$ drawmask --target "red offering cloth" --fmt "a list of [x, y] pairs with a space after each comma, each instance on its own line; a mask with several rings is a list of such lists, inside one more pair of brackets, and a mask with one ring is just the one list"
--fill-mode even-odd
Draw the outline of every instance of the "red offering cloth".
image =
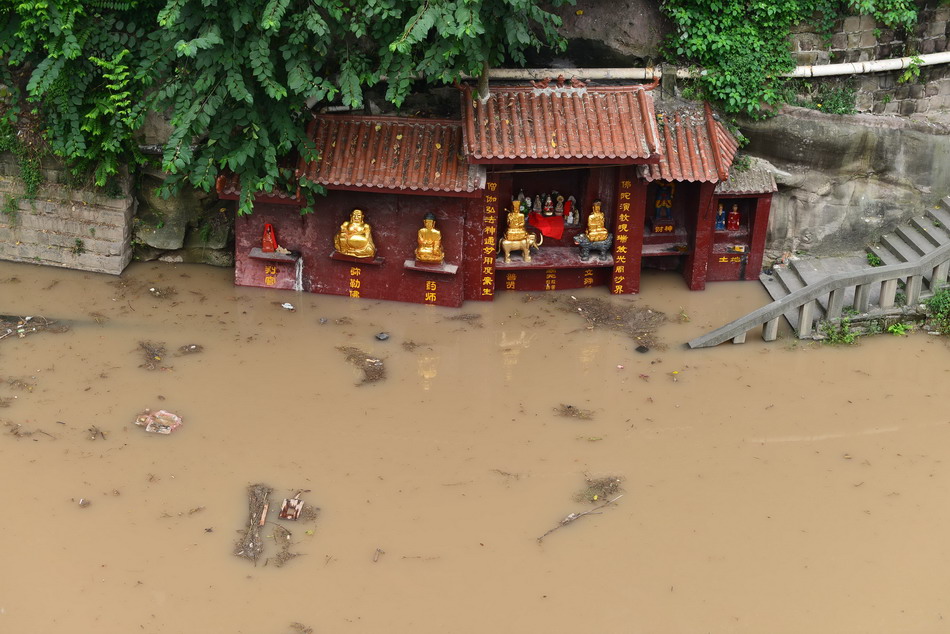
[[551, 216], [544, 216], [536, 212], [531, 212], [528, 216], [528, 222], [539, 230], [543, 236], [561, 240], [564, 230], [564, 217], [559, 215]]

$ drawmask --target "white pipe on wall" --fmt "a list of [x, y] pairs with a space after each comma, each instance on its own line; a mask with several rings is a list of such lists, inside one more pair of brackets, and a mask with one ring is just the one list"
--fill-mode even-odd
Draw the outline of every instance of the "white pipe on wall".
[[[646, 67], [644, 68], [547, 68], [527, 69], [493, 68], [489, 69], [489, 78], [495, 80], [512, 80], [539, 79], [561, 75], [568, 77], [576, 77], [590, 79], [626, 79], [651, 80], [663, 75], [662, 67]], [[950, 62], [950, 52], [941, 52], [910, 57], [906, 57], [850, 63], [800, 66], [783, 76], [790, 77], [814, 77], [859, 74], [897, 70], [910, 67], [918, 59], [917, 66], [926, 66], [946, 63]], [[678, 68], [674, 71], [677, 78], [695, 78], [705, 74], [705, 70], [690, 68]]]

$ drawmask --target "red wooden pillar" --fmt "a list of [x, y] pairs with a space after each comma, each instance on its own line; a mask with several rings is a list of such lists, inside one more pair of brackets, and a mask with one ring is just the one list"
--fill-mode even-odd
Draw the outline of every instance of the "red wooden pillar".
[[467, 209], [465, 227], [464, 300], [492, 301], [494, 297], [495, 263], [497, 244], [499, 210], [502, 206], [498, 179], [489, 171], [487, 181], [481, 197], [474, 200]]
[[636, 178], [634, 166], [625, 166], [619, 169], [617, 191], [617, 202], [614, 227], [614, 244], [613, 248], [614, 262], [610, 284], [611, 294], [631, 294], [640, 292], [640, 285], [643, 241], [646, 207], [646, 181]]
[[750, 249], [749, 257], [744, 279], [749, 280], [758, 280], [761, 272], [767, 233], [772, 194], [758, 197], [754, 214], [751, 224]]
[[708, 264], [714, 241], [714, 231], [715, 215], [713, 211], [714, 194], [717, 183], [701, 183], [699, 193], [694, 232], [691, 238], [690, 251], [685, 263], [683, 274], [689, 290], [704, 290], [706, 282]]

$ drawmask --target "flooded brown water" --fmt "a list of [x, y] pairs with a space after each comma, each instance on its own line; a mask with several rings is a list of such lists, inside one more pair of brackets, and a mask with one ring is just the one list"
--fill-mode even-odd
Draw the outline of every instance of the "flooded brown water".
[[[193, 266], [134, 264], [122, 279], [0, 262], [0, 314], [47, 316], [70, 324], [70, 331], [0, 340], [0, 422], [0, 475], [4, 520], [0, 583], [0, 633], [194, 633], [386, 632], [439, 633], [950, 632], [950, 485], [947, 341], [934, 336], [880, 337], [845, 349], [778, 341], [691, 351], [680, 344], [765, 302], [765, 293], [754, 283], [720, 283], [691, 294], [674, 274], [647, 275], [634, 301], [670, 315], [658, 335], [669, 347], [640, 355], [620, 333], [586, 329], [584, 320], [520, 293], [501, 294], [493, 304], [467, 304], [460, 310], [232, 287], [232, 271]], [[261, 481], [274, 488], [263, 557], [256, 565], [232, 554], [247, 520], [247, 486]], [[273, 505], [301, 490], [303, 500], [322, 509], [316, 523], [277, 522], [292, 530], [295, 559], [276, 567]], [[623, 498], [536, 540], [570, 514], [593, 509], [595, 504], [575, 500], [587, 477], [622, 476]], [[183, 416], [184, 426], [169, 436], [148, 434], [132, 420], [145, 407], [168, 409]], [[384, 359], [387, 379], [358, 387], [361, 374], [337, 347], [353, 346]], [[169, 352], [152, 372], [143, 367], [142, 341], [164, 344]], [[561, 404], [593, 411], [590, 420], [557, 416]], [[176, 356], [179, 346], [203, 345], [202, 353]]]

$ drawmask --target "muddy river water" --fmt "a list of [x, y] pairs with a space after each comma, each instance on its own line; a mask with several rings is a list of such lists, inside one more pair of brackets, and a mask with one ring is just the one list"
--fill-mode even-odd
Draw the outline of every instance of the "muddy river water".
[[[671, 318], [656, 334], [667, 345], [638, 354], [631, 339], [556, 308], [541, 295], [502, 294], [491, 304], [468, 303], [461, 310], [233, 287], [231, 269], [134, 263], [122, 278], [0, 262], [0, 315], [40, 315], [70, 325], [67, 333], [42, 332], [0, 341], [0, 483], [3, 523], [0, 559], [0, 633], [440, 633], [950, 632], [950, 430], [948, 340], [923, 334], [879, 337], [845, 349], [783, 340], [687, 351], [681, 344], [765, 302], [765, 292], [754, 283], [719, 283], [692, 294], [674, 274], [646, 275], [639, 297], [614, 300], [665, 312]], [[247, 487], [262, 482], [274, 489], [258, 565], [233, 554], [248, 521]], [[602, 504], [577, 498], [587, 479], [622, 477], [622, 498], [537, 540], [571, 514]], [[148, 434], [133, 421], [144, 407], [179, 413], [185, 424], [170, 435]], [[339, 348], [349, 346], [383, 360], [387, 378], [368, 385]], [[280, 521], [275, 506], [296, 493], [320, 514], [315, 521]], [[293, 533], [287, 551], [300, 554], [278, 567], [280, 524]], [[167, 353], [147, 370], [140, 341], [165, 346]], [[565, 405], [591, 416], [562, 416]], [[606, 298], [600, 288], [580, 295]], [[178, 352], [195, 344], [201, 353]]]

